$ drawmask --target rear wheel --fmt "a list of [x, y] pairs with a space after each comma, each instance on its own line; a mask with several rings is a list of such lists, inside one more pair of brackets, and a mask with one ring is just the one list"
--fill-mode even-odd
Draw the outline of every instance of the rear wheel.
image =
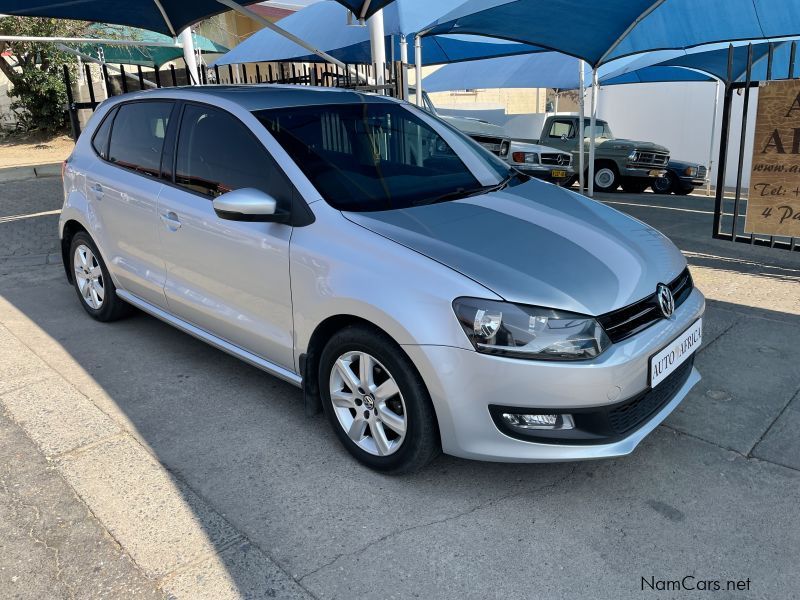
[[654, 193], [659, 194], [670, 194], [673, 190], [675, 178], [669, 170], [665, 175], [654, 180], [651, 186]]
[[373, 469], [393, 473], [413, 472], [423, 467], [439, 453], [439, 445], [435, 414], [426, 389], [414, 366], [396, 343], [384, 334], [365, 326], [349, 326], [336, 333], [326, 345], [320, 357], [319, 382], [325, 412], [337, 436], [348, 451], [358, 460]]
[[595, 190], [602, 192], [612, 192], [616, 190], [619, 184], [619, 176], [616, 169], [613, 165], [606, 163], [600, 163], [596, 166], [594, 178], [594, 184]]
[[84, 232], [78, 232], [72, 239], [70, 247], [70, 267], [74, 286], [83, 307], [92, 318], [104, 322], [114, 321], [127, 315], [133, 310], [131, 306], [116, 296], [116, 289], [103, 260], [96, 246], [90, 236]]

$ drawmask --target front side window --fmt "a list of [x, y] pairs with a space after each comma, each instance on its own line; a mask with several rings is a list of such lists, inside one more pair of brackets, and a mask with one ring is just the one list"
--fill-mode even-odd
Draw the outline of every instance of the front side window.
[[614, 137], [607, 122], [603, 121], [597, 121], [593, 130], [590, 119], [585, 119], [585, 137], [590, 139], [593, 137], [596, 139], [614, 139]]
[[574, 124], [570, 121], [556, 121], [552, 124], [549, 136], [551, 138], [555, 138], [560, 139], [564, 137], [570, 138], [574, 138]]
[[[482, 187], [468, 166], [436, 129], [404, 106], [386, 102], [360, 103], [311, 106], [259, 111], [254, 113], [283, 147], [328, 203], [339, 210], [356, 211], [372, 211], [402, 208], [468, 195]], [[480, 152], [476, 160], [484, 161], [486, 168], [496, 175], [499, 183], [509, 169], [498, 164], [490, 154]]]
[[124, 104], [120, 106], [113, 121], [108, 154], [108, 160], [120, 166], [153, 176], [159, 176], [162, 150], [173, 103], [148, 101]]
[[265, 149], [244, 124], [228, 112], [208, 106], [191, 104], [186, 106], [182, 119], [177, 149], [175, 176], [175, 183], [189, 190], [213, 198], [236, 189], [254, 188], [273, 195], [281, 206], [291, 201], [291, 186]]

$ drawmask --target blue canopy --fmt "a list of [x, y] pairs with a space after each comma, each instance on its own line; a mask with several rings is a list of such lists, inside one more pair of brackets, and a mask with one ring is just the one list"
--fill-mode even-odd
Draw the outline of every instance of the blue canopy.
[[[323, 1], [311, 5], [279, 21], [278, 26], [347, 64], [371, 64], [369, 28], [356, 25], [347, 25], [346, 9], [335, 1]], [[428, 65], [540, 51], [539, 47], [480, 36], [432, 36], [422, 39], [422, 63]], [[216, 61], [216, 65], [294, 60], [300, 62], [317, 62], [323, 60], [283, 36], [268, 29], [261, 29]], [[388, 6], [384, 12], [384, 28], [386, 35], [386, 56], [400, 58], [400, 34], [409, 35], [426, 23], [430, 16], [428, 0], [407, 0]], [[455, 4], [461, 0], [447, 0], [442, 4]]]
[[[423, 86], [426, 91], [431, 92], [461, 89], [536, 88], [576, 89], [579, 85], [579, 59], [556, 52], [542, 52], [544, 53], [505, 57], [474, 61], [467, 64], [457, 64], [444, 66], [424, 79]], [[681, 81], [712, 81], [711, 77], [685, 68], [648, 66], [641, 69], [621, 71], [607, 64], [598, 75], [602, 85], [612, 85], [630, 83]]]
[[371, 16], [380, 9], [394, 2], [394, 0], [336, 0], [341, 4], [353, 12], [358, 18], [367, 18]]
[[[215, 0], [159, 0], [166, 17], [161, 12], [156, 2], [152, 0], [126, 0], [122, 2], [110, 2], [106, 0], [80, 0], [74, 1], [34, 0], [0, 0], [0, 14], [20, 16], [45, 17], [80, 20], [130, 26], [170, 35], [180, 31], [189, 25], [209, 17], [230, 10], [227, 6], [221, 4]], [[239, 0], [241, 5], [254, 4], [259, 0]], [[375, 1], [380, 5], [380, 0]]]
[[425, 29], [426, 34], [466, 33], [491, 36], [538, 45], [583, 59], [595, 66], [627, 55], [661, 49], [684, 49], [715, 42], [773, 38], [800, 34], [800, 0], [629, 0], [547, 0], [469, 0], [431, 24]]

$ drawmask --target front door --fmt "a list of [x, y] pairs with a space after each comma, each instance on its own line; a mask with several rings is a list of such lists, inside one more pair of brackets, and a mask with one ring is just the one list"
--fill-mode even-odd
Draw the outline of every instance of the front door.
[[212, 200], [223, 193], [242, 188], [256, 188], [272, 195], [285, 210], [290, 207], [294, 188], [256, 137], [232, 114], [212, 106], [190, 103], [183, 110], [175, 153], [174, 185], [166, 185], [159, 198], [160, 239], [167, 270], [165, 292], [171, 313], [231, 343], [283, 367], [293, 370], [293, 330], [289, 267], [289, 245], [293, 228], [284, 224], [231, 221], [219, 218], [213, 209]]

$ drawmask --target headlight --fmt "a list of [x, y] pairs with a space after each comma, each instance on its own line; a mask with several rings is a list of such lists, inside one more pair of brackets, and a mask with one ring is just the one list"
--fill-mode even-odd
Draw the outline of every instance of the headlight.
[[597, 357], [612, 344], [604, 330], [594, 318], [551, 309], [473, 298], [458, 298], [453, 303], [453, 308], [464, 331], [478, 352], [496, 355], [539, 360], [584, 360]]
[[696, 167], [687, 167], [684, 172], [686, 176], [693, 177], [697, 176], [698, 170]]
[[512, 155], [512, 160], [516, 163], [539, 164], [539, 156], [537, 153], [521, 152], [513, 152]]

